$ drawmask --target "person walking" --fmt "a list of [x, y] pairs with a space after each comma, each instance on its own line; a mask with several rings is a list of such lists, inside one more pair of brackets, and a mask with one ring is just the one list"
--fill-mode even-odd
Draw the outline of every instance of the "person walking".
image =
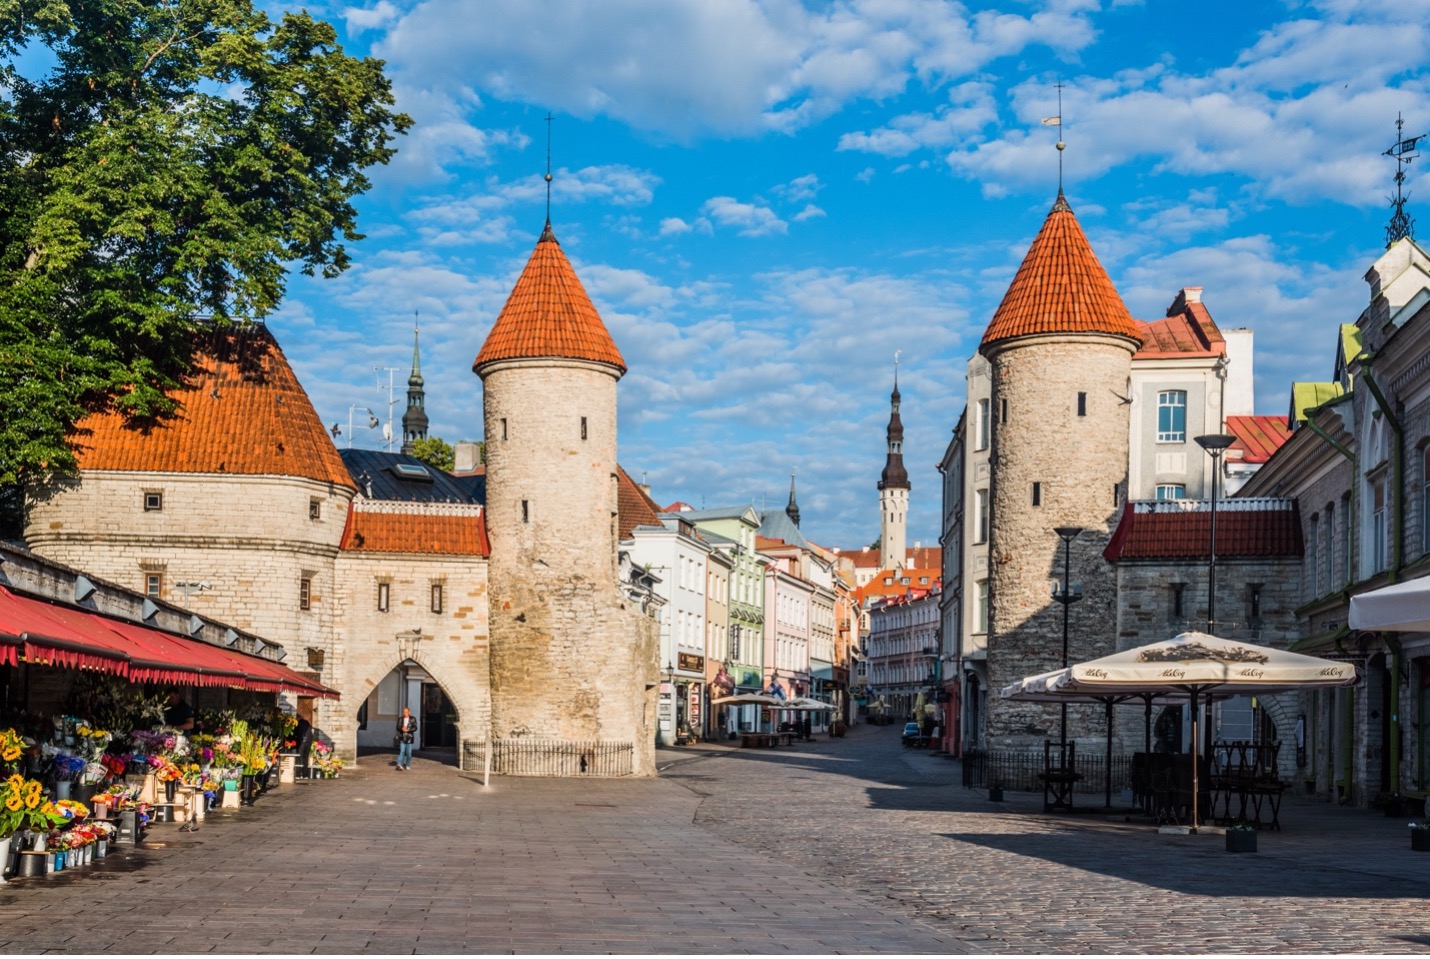
[[399, 748], [397, 762], [398, 771], [410, 770], [413, 747], [418, 726], [416, 718], [412, 716], [408, 707], [404, 707], [397, 728], [397, 736]]

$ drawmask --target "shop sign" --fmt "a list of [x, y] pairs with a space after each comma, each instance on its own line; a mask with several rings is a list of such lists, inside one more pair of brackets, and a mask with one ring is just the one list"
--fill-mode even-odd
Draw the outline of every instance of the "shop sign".
[[678, 669], [684, 672], [696, 672], [703, 673], [705, 660], [704, 656], [680, 652], [678, 655]]

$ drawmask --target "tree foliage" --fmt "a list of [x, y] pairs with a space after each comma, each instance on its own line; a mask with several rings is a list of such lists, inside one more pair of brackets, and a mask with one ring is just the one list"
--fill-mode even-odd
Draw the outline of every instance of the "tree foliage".
[[433, 436], [416, 439], [412, 445], [411, 456], [435, 468], [449, 473], [455, 466], [455, 453], [453, 447], [441, 438]]
[[112, 408], [138, 420], [161, 418], [173, 411], [165, 394], [188, 370], [197, 327], [256, 321], [273, 311], [284, 295], [289, 269], [332, 277], [348, 266], [345, 242], [360, 239], [353, 199], [371, 185], [363, 171], [392, 157], [394, 140], [412, 121], [397, 111], [382, 61], [346, 55], [331, 25], [300, 12], [273, 22], [247, 0], [0, 0], [0, 385], [0, 483], [21, 484], [74, 469], [73, 425], [87, 413]]

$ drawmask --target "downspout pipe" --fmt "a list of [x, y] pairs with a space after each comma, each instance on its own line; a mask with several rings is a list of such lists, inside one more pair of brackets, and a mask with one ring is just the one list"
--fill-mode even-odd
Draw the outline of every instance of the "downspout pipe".
[[[1403, 564], [1404, 511], [1404, 434], [1402, 425], [1370, 372], [1369, 363], [1375, 358], [1372, 354], [1363, 358], [1360, 379], [1366, 383], [1395, 436], [1392, 450], [1391, 503], [1391, 520], [1393, 524], [1392, 545], [1389, 573], [1389, 583], [1396, 583]], [[1400, 680], [1401, 648], [1399, 642], [1385, 634], [1381, 634], [1391, 654], [1390, 665], [1391, 712], [1389, 754], [1391, 792], [1400, 793], [1400, 760], [1401, 732], [1399, 716], [1400, 708]]]

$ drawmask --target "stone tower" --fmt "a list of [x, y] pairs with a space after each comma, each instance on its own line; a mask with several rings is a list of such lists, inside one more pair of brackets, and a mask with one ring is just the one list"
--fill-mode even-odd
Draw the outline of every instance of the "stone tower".
[[577, 745], [582, 756], [587, 744], [631, 752], [633, 774], [654, 774], [654, 709], [658, 667], [655, 622], [626, 607], [617, 586], [617, 381], [626, 372], [625, 362], [559, 245], [548, 221], [530, 258], [472, 366], [483, 383], [486, 450], [486, 519], [491, 548], [489, 579], [492, 739]]
[[403, 433], [402, 453], [411, 454], [415, 441], [427, 438], [428, 418], [425, 412], [425, 396], [424, 381], [420, 371], [420, 363], [418, 337], [418, 330], [414, 326], [414, 346], [412, 370], [408, 380], [408, 403], [402, 419]]
[[886, 463], [879, 483], [881, 514], [880, 558], [883, 569], [891, 569], [904, 566], [906, 555], [907, 512], [911, 486], [902, 456], [903, 430], [900, 414], [900, 393], [898, 389], [896, 372], [891, 399], [891, 413], [886, 433], [887, 445]]
[[[1057, 527], [1081, 528], [1070, 549], [1070, 582], [1082, 584], [1082, 600], [1070, 605], [1068, 662], [1077, 662], [1115, 651], [1116, 588], [1113, 568], [1101, 557], [1125, 493], [1128, 456], [1129, 412], [1121, 397], [1127, 395], [1131, 357], [1140, 344], [1139, 331], [1061, 192], [986, 330], [979, 349], [991, 365], [991, 414], [988, 671], [990, 688], [995, 691], [1019, 678], [1062, 666], [1063, 607], [1052, 599], [1053, 586], [1063, 575], [1064, 553]], [[1058, 736], [1058, 706], [1002, 701], [994, 694], [987, 706], [987, 737], [992, 747], [1029, 744]], [[1069, 717], [1069, 739], [1100, 734], [1101, 707], [1072, 707]]]

